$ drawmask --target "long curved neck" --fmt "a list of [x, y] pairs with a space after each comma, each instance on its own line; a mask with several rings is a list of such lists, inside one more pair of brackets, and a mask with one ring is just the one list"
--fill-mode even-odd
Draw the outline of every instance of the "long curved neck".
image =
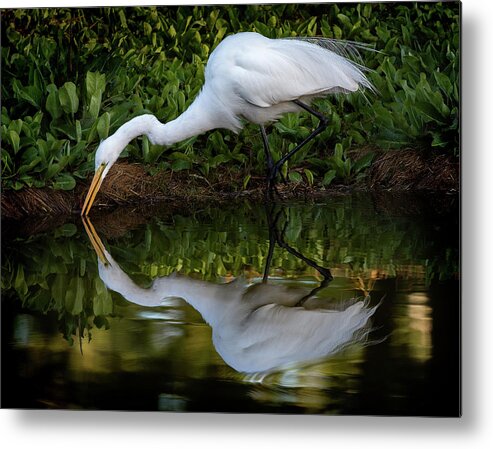
[[175, 119], [165, 124], [161, 123], [154, 115], [148, 114], [135, 117], [123, 125], [116, 131], [112, 137], [120, 142], [124, 148], [130, 141], [139, 136], [146, 135], [153, 144], [168, 146], [186, 139], [203, 133], [218, 126], [211, 121], [211, 115], [203, 106], [203, 101], [199, 96], [185, 112]]
[[199, 312], [207, 323], [214, 325], [227, 313], [228, 306], [239, 301], [242, 295], [243, 289], [241, 285], [223, 284], [216, 284], [179, 275], [173, 275], [155, 279], [149, 288], [139, 287], [119, 266], [109, 253], [105, 250], [105, 256], [110, 264], [106, 265], [100, 261], [98, 262], [99, 274], [101, 279], [108, 288], [119, 293], [127, 300], [138, 305], [148, 307], [154, 307], [168, 304], [171, 298], [182, 298]]
[[202, 107], [202, 103], [199, 96], [188, 109], [175, 119], [158, 127], [149, 137], [154, 144], [163, 145], [171, 145], [174, 143], [180, 142], [191, 137], [197, 136], [217, 127], [211, 120], [211, 113]]

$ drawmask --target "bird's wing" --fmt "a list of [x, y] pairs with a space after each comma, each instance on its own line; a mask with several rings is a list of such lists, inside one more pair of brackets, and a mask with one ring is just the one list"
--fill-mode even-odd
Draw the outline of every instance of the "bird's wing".
[[266, 107], [308, 96], [314, 96], [332, 92], [355, 92], [361, 85], [367, 87], [371, 86], [359, 65], [325, 48], [310, 42], [287, 39], [271, 40], [268, 45], [260, 47], [250, 47], [246, 51], [238, 52], [235, 56], [232, 74], [235, 80], [237, 93], [245, 100], [254, 105], [261, 107]]

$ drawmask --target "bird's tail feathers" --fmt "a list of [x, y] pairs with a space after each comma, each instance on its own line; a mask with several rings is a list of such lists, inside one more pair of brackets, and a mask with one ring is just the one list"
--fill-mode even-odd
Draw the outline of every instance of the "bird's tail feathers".
[[294, 37], [289, 39], [299, 40], [317, 45], [338, 55], [350, 61], [351, 65], [361, 72], [363, 76], [362, 80], [362, 85], [373, 93], [378, 93], [375, 87], [367, 78], [364, 74], [375, 72], [366, 66], [363, 61], [362, 53], [367, 51], [371, 52], [382, 53], [381, 51], [374, 48], [372, 44], [364, 43], [353, 41], [336, 39], [321, 37]]
[[353, 41], [336, 39], [321, 37], [293, 37], [292, 39], [300, 40], [312, 43], [320, 46], [337, 54], [350, 60], [358, 66], [362, 71], [372, 71], [368, 68], [363, 64], [363, 60], [360, 51], [367, 51], [379, 53], [382, 52], [374, 48], [372, 44], [364, 43]]

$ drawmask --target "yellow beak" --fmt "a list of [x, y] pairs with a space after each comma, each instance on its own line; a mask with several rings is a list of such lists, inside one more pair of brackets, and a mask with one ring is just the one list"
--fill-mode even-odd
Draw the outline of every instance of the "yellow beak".
[[86, 231], [88, 235], [92, 245], [98, 257], [105, 266], [111, 265], [108, 260], [105, 254], [105, 247], [88, 217], [82, 217], [82, 221]]
[[98, 191], [99, 191], [103, 179], [102, 175], [106, 164], [101, 164], [96, 171], [90, 186], [86, 197], [84, 203], [81, 213], [82, 216], [86, 216], [89, 212], [92, 206]]

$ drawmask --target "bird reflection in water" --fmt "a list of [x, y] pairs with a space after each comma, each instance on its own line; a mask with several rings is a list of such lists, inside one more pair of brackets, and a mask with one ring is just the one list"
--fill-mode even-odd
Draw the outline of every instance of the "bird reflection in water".
[[[283, 231], [279, 231], [277, 224], [279, 216], [268, 213], [270, 232], [270, 247], [262, 283], [249, 284], [241, 278], [225, 284], [217, 284], [177, 274], [156, 278], [149, 288], [141, 288], [132, 281], [107, 251], [88, 218], [82, 220], [98, 258], [99, 277], [109, 289], [119, 293], [128, 301], [143, 307], [173, 306], [180, 297], [197, 310], [212, 329], [212, 338], [215, 349], [226, 363], [240, 373], [268, 373], [301, 364], [313, 363], [337, 353], [352, 344], [366, 342], [371, 328], [370, 319], [378, 306], [370, 306], [369, 298], [351, 300], [334, 307], [333, 302], [317, 298], [315, 294], [332, 280], [330, 270], [321, 267], [288, 245], [283, 238]], [[310, 289], [268, 283], [268, 274], [274, 248], [276, 244], [302, 260], [320, 273], [323, 279], [318, 288]]]

